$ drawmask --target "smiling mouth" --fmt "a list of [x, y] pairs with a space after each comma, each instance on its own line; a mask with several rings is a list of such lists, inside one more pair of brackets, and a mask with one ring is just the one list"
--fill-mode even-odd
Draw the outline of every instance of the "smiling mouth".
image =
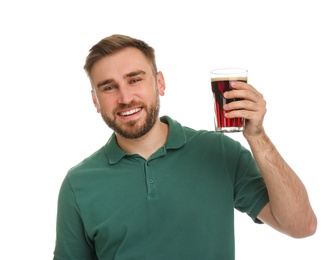
[[133, 109], [126, 111], [117, 113], [121, 116], [129, 116], [134, 114], [137, 113], [143, 109], [141, 108], [137, 108]]

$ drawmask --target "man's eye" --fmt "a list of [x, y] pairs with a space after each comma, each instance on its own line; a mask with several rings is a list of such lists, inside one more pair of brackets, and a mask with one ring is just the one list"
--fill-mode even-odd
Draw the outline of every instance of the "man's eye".
[[133, 84], [138, 82], [142, 80], [139, 78], [134, 78], [130, 80], [130, 83]]
[[106, 86], [105, 88], [104, 86], [104, 91], [109, 91], [114, 89], [114, 86]]

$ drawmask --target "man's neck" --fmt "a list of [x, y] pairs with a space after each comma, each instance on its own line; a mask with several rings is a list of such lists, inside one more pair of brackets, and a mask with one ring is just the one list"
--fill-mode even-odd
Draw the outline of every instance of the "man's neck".
[[154, 153], [165, 144], [167, 139], [168, 133], [168, 125], [158, 120], [157, 121], [150, 131], [145, 135], [139, 138], [135, 139], [128, 139], [116, 134], [118, 144], [121, 149], [128, 153], [133, 154], [137, 154], [148, 160], [153, 153]]

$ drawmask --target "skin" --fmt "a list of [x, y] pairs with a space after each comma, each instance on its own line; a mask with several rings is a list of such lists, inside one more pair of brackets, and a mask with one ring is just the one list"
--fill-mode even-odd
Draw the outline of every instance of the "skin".
[[[123, 150], [129, 153], [138, 154], [147, 159], [166, 142], [169, 127], [156, 118], [148, 129], [144, 131], [152, 114], [150, 111], [157, 109], [157, 104], [159, 97], [164, 95], [165, 85], [163, 74], [159, 71], [155, 76], [149, 62], [141, 52], [134, 48], [127, 48], [116, 53], [103, 58], [95, 63], [92, 69], [91, 75], [92, 95], [93, 103], [106, 122], [110, 121], [118, 127], [120, 131], [114, 129], [118, 144]], [[311, 207], [306, 189], [299, 178], [281, 156], [265, 132], [263, 122], [266, 111], [266, 103], [262, 95], [252, 85], [242, 82], [234, 82], [232, 86], [234, 90], [225, 93], [225, 98], [241, 98], [242, 100], [230, 103], [223, 108], [232, 112], [227, 113], [226, 117], [244, 117], [246, 121], [246, 128], [243, 134], [249, 144], [263, 177], [268, 190], [270, 201], [259, 214], [258, 218], [275, 229], [290, 236], [297, 238], [307, 237], [315, 233], [317, 225], [317, 219]], [[139, 137], [134, 134], [139, 131], [143, 131]]]

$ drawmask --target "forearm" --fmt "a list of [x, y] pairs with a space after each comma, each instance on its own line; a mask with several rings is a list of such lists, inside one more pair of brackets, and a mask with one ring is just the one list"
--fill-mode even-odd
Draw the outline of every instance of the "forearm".
[[306, 188], [299, 178], [281, 156], [276, 148], [263, 130], [259, 137], [247, 139], [258, 166], [262, 174], [268, 190], [271, 212], [277, 223], [278, 227], [281, 231], [294, 237], [303, 237], [311, 234], [315, 232], [316, 224], [316, 218], [310, 204]]

